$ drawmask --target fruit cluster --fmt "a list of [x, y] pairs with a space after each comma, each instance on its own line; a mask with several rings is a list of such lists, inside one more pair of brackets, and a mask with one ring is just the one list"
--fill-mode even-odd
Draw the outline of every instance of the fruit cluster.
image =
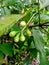
[[[14, 38], [14, 42], [19, 42], [19, 40], [23, 42], [26, 40], [24, 39], [26, 39], [24, 34], [23, 33], [23, 32], [11, 31], [9, 34], [9, 36]], [[26, 30], [26, 35], [28, 36], [32, 36], [32, 34], [30, 30], [29, 29], [28, 27]], [[26, 25], [26, 23], [27, 22], [24, 21], [20, 22], [20, 26], [23, 27], [27, 26]]]

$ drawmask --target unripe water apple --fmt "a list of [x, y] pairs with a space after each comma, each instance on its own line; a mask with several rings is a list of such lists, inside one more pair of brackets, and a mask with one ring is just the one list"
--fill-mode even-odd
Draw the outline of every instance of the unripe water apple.
[[23, 41], [21, 42], [25, 41], [25, 35], [24, 37], [23, 32], [20, 37], [20, 41]]
[[26, 32], [28, 36], [32, 36], [32, 34], [30, 30], [28, 29], [27, 28]]
[[20, 24], [21, 27], [25, 27], [26, 26], [26, 22], [25, 21], [21, 21]]
[[19, 42], [19, 34], [14, 37], [14, 42]]
[[10, 37], [14, 37], [15, 36], [17, 32], [15, 31], [11, 31], [9, 34]]

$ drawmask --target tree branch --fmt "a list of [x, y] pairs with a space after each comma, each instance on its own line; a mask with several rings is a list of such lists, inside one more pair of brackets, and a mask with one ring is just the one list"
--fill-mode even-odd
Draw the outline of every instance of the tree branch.
[[49, 26], [49, 22], [45, 22], [47, 23], [40, 23], [40, 25], [39, 24], [35, 25], [32, 25], [32, 22], [30, 26], [29, 24], [29, 27], [35, 27], [39, 26], [41, 27], [45, 26]]
[[[49, 22], [45, 23], [42, 23], [41, 25], [41, 22], [39, 26], [39, 24], [35, 25], [29, 26], [29, 28], [40, 26], [43, 30], [49, 34], [49, 32], [43, 27], [45, 26], [49, 26]], [[32, 23], [31, 22], [31, 24], [32, 24]]]
[[41, 27], [43, 30], [49, 34], [49, 32], [43, 27]]

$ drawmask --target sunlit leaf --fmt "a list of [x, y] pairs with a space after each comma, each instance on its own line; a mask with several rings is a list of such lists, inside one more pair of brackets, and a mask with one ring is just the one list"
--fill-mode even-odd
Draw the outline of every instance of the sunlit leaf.
[[7, 17], [7, 15], [0, 18], [0, 38], [6, 31], [7, 33], [9, 29], [22, 18], [28, 14], [32, 9], [30, 9], [26, 12], [24, 13], [26, 14], [16, 14], [18, 15], [14, 14], [16, 15], [12, 14], [14, 15], [8, 15]]

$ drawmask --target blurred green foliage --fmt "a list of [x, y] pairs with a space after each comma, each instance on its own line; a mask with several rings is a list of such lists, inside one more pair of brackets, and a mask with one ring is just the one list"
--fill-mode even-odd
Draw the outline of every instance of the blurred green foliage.
[[[48, 58], [45, 57], [49, 56], [49, 10], [46, 10], [46, 7], [49, 6], [49, 1], [47, 0], [43, 1], [45, 0], [39, 0], [40, 1], [38, 4], [38, 0], [4, 0], [0, 0], [0, 64], [3, 65], [1, 64], [13, 65], [11, 64], [18, 65], [31, 65], [32, 61], [34, 58], [38, 61], [39, 61], [39, 65], [48, 65], [49, 63], [49, 62]], [[40, 17], [40, 26], [39, 23], [39, 15]], [[20, 23], [23, 25], [24, 25], [26, 26], [21, 26]], [[23, 22], [23, 23], [20, 22], [24, 21]], [[16, 36], [16, 40], [15, 38]], [[39, 4], [41, 5], [38, 5]]]

